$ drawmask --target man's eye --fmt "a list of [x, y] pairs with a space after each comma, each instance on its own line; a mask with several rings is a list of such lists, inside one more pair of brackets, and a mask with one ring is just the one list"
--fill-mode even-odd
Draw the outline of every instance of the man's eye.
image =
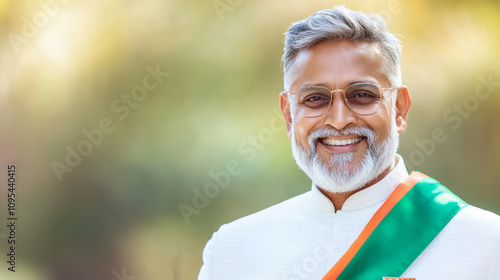
[[361, 92], [357, 92], [350, 94], [349, 98], [376, 98], [376, 96], [372, 93], [364, 91], [359, 91]]
[[308, 95], [304, 100], [304, 102], [320, 102], [327, 101], [330, 100], [326, 97], [322, 95], [318, 94]]
[[330, 98], [324, 94], [318, 93], [312, 93], [314, 94], [309, 94], [305, 96], [301, 103], [303, 106], [314, 109], [324, 108], [324, 107], [329, 105], [330, 101]]
[[360, 106], [372, 104], [378, 100], [379, 98], [377, 95], [371, 92], [367, 91], [356, 91], [351, 93], [350, 93], [347, 98], [348, 102], [352, 105], [356, 105], [354, 106], [360, 105]]

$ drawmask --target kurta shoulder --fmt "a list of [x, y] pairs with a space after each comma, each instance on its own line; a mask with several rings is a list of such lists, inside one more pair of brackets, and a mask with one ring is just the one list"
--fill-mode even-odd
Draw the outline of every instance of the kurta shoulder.
[[500, 271], [500, 216], [493, 213], [474, 206], [467, 206], [459, 212], [452, 219], [431, 243], [412, 264], [403, 276], [425, 279], [437, 279], [438, 276], [446, 276], [446, 279], [499, 279]]
[[[500, 243], [500, 216], [491, 212], [479, 208], [474, 206], [467, 206], [458, 213], [454, 217], [434, 240], [433, 243], [443, 244], [450, 243], [449, 245], [454, 244], [463, 248], [469, 247], [469, 251], [483, 252], [488, 258], [493, 247]], [[471, 248], [481, 249], [483, 250], [474, 250]]]
[[311, 254], [314, 249], [321, 245], [327, 244], [324, 233], [333, 226], [331, 216], [321, 214], [315, 204], [315, 198], [311, 191], [304, 193], [250, 215], [244, 217], [231, 222], [220, 227], [207, 244], [204, 251], [203, 258], [204, 264], [201, 270], [199, 279], [233, 280], [238, 279], [280, 279], [289, 270], [291, 265], [301, 263], [306, 255]]
[[489, 233], [494, 234], [500, 238], [500, 216], [492, 212], [473, 206], [467, 206], [458, 213], [452, 220], [452, 222], [471, 229], [476, 229], [481, 232], [485, 231]]
[[288, 268], [288, 264], [299, 263], [304, 259], [300, 252], [318, 246], [316, 240], [321, 237], [325, 227], [329, 227], [328, 217], [320, 215], [315, 207], [313, 194], [309, 191], [250, 215], [244, 217], [231, 222], [220, 227], [207, 244], [204, 251], [204, 263], [201, 274], [205, 275], [210, 274], [213, 278], [203, 277], [199, 279], [243, 279], [236, 276], [245, 275], [249, 277], [244, 279], [279, 279]]

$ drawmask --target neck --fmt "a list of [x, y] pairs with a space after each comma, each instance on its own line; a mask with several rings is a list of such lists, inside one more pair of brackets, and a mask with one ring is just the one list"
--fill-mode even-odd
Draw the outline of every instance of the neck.
[[394, 161], [392, 164], [373, 180], [368, 183], [359, 189], [358, 190], [342, 193], [335, 193], [324, 190], [318, 186], [318, 188], [332, 203], [334, 205], [335, 211], [341, 210], [343, 205], [348, 198], [354, 194], [375, 184], [381, 180], [391, 172], [395, 165]]

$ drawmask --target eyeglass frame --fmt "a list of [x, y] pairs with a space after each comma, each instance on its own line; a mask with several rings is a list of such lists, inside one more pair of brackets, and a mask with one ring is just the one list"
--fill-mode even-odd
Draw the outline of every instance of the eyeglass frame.
[[[384, 91], [389, 90], [399, 89], [399, 87], [383, 88], [374, 83], [355, 83], [350, 85], [349, 85], [343, 89], [338, 89], [330, 90], [328, 87], [324, 86], [318, 86], [316, 87], [324, 88], [330, 91], [331, 97], [331, 99], [327, 108], [324, 112], [316, 116], [308, 116], [304, 115], [299, 109], [299, 113], [305, 117], [311, 117], [309, 118], [317, 117], [321, 116], [327, 112], [328, 112], [333, 103], [334, 99], [334, 92], [336, 92], [341, 91], [344, 102], [344, 104], [349, 110], [355, 114], [360, 115], [365, 115], [363, 116], [371, 115], [377, 112], [380, 107], [380, 106]], [[381, 93], [380, 96], [379, 100], [380, 100], [379, 104], [377, 108], [374, 112], [367, 114], [363, 114], [355, 112], [348, 104], [350, 103], [347, 100], [345, 93], [345, 89], [355, 85], [372, 85], [376, 87], [379, 91]], [[302, 87], [297, 90], [297, 92], [292, 92], [286, 93], [289, 95], [297, 95], [295, 94], [303, 88], [304, 87]]]

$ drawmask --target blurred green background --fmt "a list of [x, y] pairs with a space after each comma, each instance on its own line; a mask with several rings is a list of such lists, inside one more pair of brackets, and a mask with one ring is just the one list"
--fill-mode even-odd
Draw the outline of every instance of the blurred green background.
[[[344, 3], [340, 1], [152, 0], [136, 1], [24, 0], [20, 1], [0, 1], [0, 51], [1, 171], [0, 220], [7, 224], [7, 164], [15, 164], [17, 168], [17, 273], [7, 271], [7, 227], [0, 227], [1, 266], [0, 279], [44, 280], [115, 279], [124, 272], [138, 280], [175, 279], [195, 279], [202, 263], [201, 254], [206, 242], [221, 225], [309, 190], [311, 181], [295, 166], [278, 107], [278, 95], [282, 88], [281, 58], [284, 34], [290, 23], [304, 18], [316, 11]], [[413, 99], [407, 132], [401, 138], [400, 152], [410, 170], [419, 170], [438, 179], [471, 204], [500, 214], [499, 166], [500, 162], [499, 96], [500, 90], [500, 4], [496, 1], [367, 1], [354, 0], [345, 3], [349, 8], [385, 15], [390, 31], [399, 35], [404, 46], [402, 55], [403, 79]], [[144, 90], [144, 80], [154, 70], [165, 73], [146, 81], [150, 89]], [[436, 128], [442, 134], [439, 143], [431, 139]], [[108, 133], [97, 132], [104, 119]], [[90, 145], [84, 130], [92, 135], [95, 144]], [[78, 150], [86, 156], [67, 155]], [[486, 88], [483, 80], [493, 80]]]

